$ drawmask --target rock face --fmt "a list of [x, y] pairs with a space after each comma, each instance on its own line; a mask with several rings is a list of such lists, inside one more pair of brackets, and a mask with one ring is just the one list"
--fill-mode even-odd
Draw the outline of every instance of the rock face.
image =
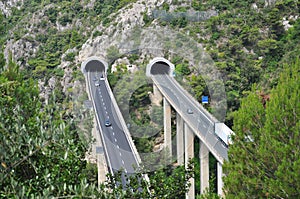
[[[35, 36], [28, 33], [25, 35], [20, 39], [16, 41], [15, 41], [12, 39], [7, 41], [6, 46], [6, 47], [4, 50], [4, 56], [6, 59], [7, 60], [9, 56], [10, 52], [12, 54], [15, 62], [23, 68], [28, 60], [28, 58], [29, 58], [36, 54], [37, 50], [38, 50], [39, 46], [38, 42], [35, 41], [30, 39], [30, 40], [27, 38], [34, 38]], [[22, 58], [22, 61], [19, 60]]]
[[132, 4], [132, 6], [128, 6], [121, 9], [115, 14], [113, 16], [114, 19], [110, 26], [104, 27], [101, 25], [97, 26], [94, 31], [98, 31], [102, 33], [102, 35], [95, 38], [91, 38], [87, 40], [87, 42], [83, 45], [78, 57], [78, 62], [82, 62], [87, 58], [91, 56], [97, 56], [101, 58], [105, 58], [107, 54], [106, 53], [107, 48], [111, 46], [121, 46], [120, 41], [124, 39], [129, 36], [136, 25], [140, 25], [140, 26], [144, 25], [143, 18], [143, 13], [147, 11], [149, 15], [156, 5], [161, 5], [165, 0], [160, 1], [152, 0], [147, 1], [143, 0], [140, 0]]
[[287, 17], [283, 17], [282, 22], [283, 25], [285, 30], [287, 31], [288, 29], [292, 27], [293, 26], [289, 23], [292, 21], [296, 21], [298, 18], [298, 16], [291, 16]]
[[265, 7], [270, 6], [276, 3], [276, 0], [265, 0]]
[[[60, 58], [62, 63], [57, 67], [64, 71], [63, 77], [56, 80], [61, 83], [63, 91], [67, 93], [69, 88], [72, 88], [74, 84], [74, 70], [80, 70], [80, 64], [90, 56], [96, 56], [109, 62], [113, 60], [108, 60], [107, 49], [113, 46], [120, 50], [115, 56], [119, 56], [131, 50], [139, 49], [142, 53], [142, 57], [147, 58], [147, 54], [152, 53], [162, 57], [163, 53], [159, 51], [160, 47], [160, 43], [154, 43], [155, 40], [158, 40], [159, 35], [151, 32], [147, 32], [147, 36], [141, 36], [143, 29], [135, 28], [138, 26], [142, 27], [145, 25], [143, 19], [144, 12], [151, 16], [154, 9], [161, 6], [165, 3], [170, 4], [173, 0], [137, 0], [136, 2], [124, 7], [117, 12], [110, 15], [111, 23], [106, 27], [100, 23], [94, 27], [85, 27], [85, 31], [93, 33], [98, 30], [102, 36], [93, 37], [92, 33], [90, 37], [80, 48], [68, 49]], [[27, 67], [28, 58], [35, 56], [41, 45], [36, 39], [38, 34], [45, 34], [46, 28], [40, 25], [42, 20], [49, 21], [44, 12], [51, 8], [56, 4], [50, 4], [35, 12], [25, 17], [24, 21], [29, 22], [24, 29], [25, 34], [20, 36], [20, 38], [14, 38], [13, 33], [5, 45], [4, 53], [6, 60], [11, 52], [14, 60], [23, 68]], [[0, 1], [0, 10], [5, 16], [9, 16], [13, 7], [18, 8], [24, 4], [24, 0], [7, 0], [5, 1]], [[63, 26], [57, 22], [53, 26], [58, 32], [77, 27], [81, 27], [85, 24], [79, 19], [75, 19], [74, 23]], [[296, 20], [298, 16], [287, 16], [282, 19], [282, 23], [286, 30], [291, 27], [291, 21]], [[84, 8], [93, 8], [95, 0], [80, 2]], [[78, 54], [73, 61], [65, 61], [65, 58], [68, 53]], [[122, 60], [123, 63], [129, 66], [127, 70], [135, 71], [137, 66], [129, 64], [128, 60]], [[265, 0], [265, 6], [270, 6], [276, 3], [276, 0]], [[50, 88], [48, 80], [47, 85], [43, 85], [44, 89], [41, 90], [43, 97], [46, 93], [45, 88]], [[156, 26], [156, 30], [160, 29], [155, 19], [151, 25]], [[255, 3], [251, 5], [253, 9], [258, 9]], [[169, 11], [176, 9], [172, 4]], [[161, 33], [165, 35], [171, 34], [169, 32]], [[146, 44], [149, 46], [144, 46], [139, 44]], [[19, 26], [14, 29], [18, 30]], [[189, 53], [183, 52], [187, 54], [187, 58]], [[112, 57], [117, 59], [119, 57]], [[152, 48], [146, 48], [150, 46]]]
[[0, 9], [2, 13], [6, 16], [10, 16], [11, 15], [11, 11], [13, 7], [16, 7], [18, 10], [23, 4], [23, 0], [9, 0], [7, 1], [0, 1]]
[[[144, 0], [140, 0], [119, 10], [118, 12], [111, 15], [112, 21], [108, 27], [104, 27], [101, 23], [93, 30], [89, 30], [91, 27], [86, 27], [87, 31], [98, 31], [102, 33], [102, 35], [94, 38], [91, 36], [83, 45], [78, 56], [75, 57], [74, 63], [65, 61], [65, 55], [71, 52], [77, 52], [77, 49], [69, 49], [61, 56], [61, 64], [57, 67], [64, 70], [64, 75], [61, 81], [64, 93], [68, 88], [72, 87], [73, 78], [72, 75], [74, 67], [73, 66], [74, 64], [79, 65], [89, 56], [97, 56], [101, 58], [106, 57], [106, 50], [111, 46], [115, 46], [120, 47], [120, 40], [124, 39], [129, 36], [136, 25], [144, 26], [143, 17], [143, 13], [147, 11], [148, 15], [157, 6], [161, 5], [165, 0], [152, 0], [148, 1]], [[42, 9], [35, 12], [29, 17], [23, 20], [27, 20], [30, 22], [24, 27], [27, 33], [24, 35], [20, 35], [20, 38], [12, 38], [7, 41], [4, 51], [5, 58], [8, 59], [10, 52], [14, 60], [23, 68], [28, 67], [28, 59], [35, 56], [41, 45], [36, 39], [38, 34], [42, 34], [47, 30], [40, 25], [42, 20], [49, 20], [44, 12], [54, 6], [54, 4], [49, 4]], [[12, 0], [10, 1], [0, 2], [1, 12], [8, 16], [11, 14], [11, 8], [23, 5], [23, 0]], [[71, 24], [63, 26], [57, 22], [54, 25], [58, 32], [73, 28]], [[95, 1], [92, 0], [83, 4], [83, 7], [92, 8]], [[80, 20], [76, 20], [73, 26], [79, 27], [83, 25]], [[133, 71], [135, 70], [135, 65], [128, 68]], [[45, 89], [50, 85], [43, 85]], [[41, 92], [46, 91], [43, 88]], [[19, 29], [15, 26], [15, 30]]]

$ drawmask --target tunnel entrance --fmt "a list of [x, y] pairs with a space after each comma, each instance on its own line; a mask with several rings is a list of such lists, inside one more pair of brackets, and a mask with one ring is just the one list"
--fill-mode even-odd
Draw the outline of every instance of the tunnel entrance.
[[167, 63], [160, 61], [158, 62], [157, 62], [152, 65], [150, 73], [153, 75], [168, 75], [170, 72], [170, 67]]
[[105, 66], [101, 61], [97, 60], [92, 60], [90, 61], [86, 64], [85, 69], [88, 72], [105, 72]]

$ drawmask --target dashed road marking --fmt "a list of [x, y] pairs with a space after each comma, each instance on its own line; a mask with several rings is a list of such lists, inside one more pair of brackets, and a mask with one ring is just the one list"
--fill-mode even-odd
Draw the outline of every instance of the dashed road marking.
[[117, 139], [115, 137], [114, 141], [117, 142]]
[[119, 152], [120, 156], [122, 156], [121, 151], [120, 154]]
[[117, 146], [118, 150], [120, 148], [118, 144]]
[[122, 163], [124, 166], [124, 161], [122, 159]]

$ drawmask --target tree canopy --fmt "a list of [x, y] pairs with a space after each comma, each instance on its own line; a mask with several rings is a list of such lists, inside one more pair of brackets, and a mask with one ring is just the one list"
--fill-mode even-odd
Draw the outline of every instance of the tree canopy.
[[226, 194], [227, 198], [299, 198], [300, 180], [300, 106], [299, 95], [300, 97], [300, 63], [298, 58], [293, 64], [285, 66], [282, 72], [277, 86], [273, 89], [269, 95], [262, 95], [262, 91], [255, 86], [246, 98], [242, 100], [240, 109], [234, 114], [234, 124], [233, 129], [235, 133], [233, 137], [233, 143], [229, 149], [229, 160], [225, 165], [225, 171], [227, 176], [224, 178]]

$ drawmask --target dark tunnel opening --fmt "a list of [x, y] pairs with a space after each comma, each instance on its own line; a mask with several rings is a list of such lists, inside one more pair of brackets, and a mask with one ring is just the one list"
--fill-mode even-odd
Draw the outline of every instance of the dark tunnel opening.
[[156, 62], [156, 63], [152, 65], [150, 72], [153, 75], [158, 75], [167, 74], [167, 76], [170, 72], [170, 67], [167, 63], [163, 62]]
[[103, 72], [105, 71], [105, 67], [103, 63], [97, 60], [92, 60], [90, 61], [86, 64], [85, 69], [88, 72]]

